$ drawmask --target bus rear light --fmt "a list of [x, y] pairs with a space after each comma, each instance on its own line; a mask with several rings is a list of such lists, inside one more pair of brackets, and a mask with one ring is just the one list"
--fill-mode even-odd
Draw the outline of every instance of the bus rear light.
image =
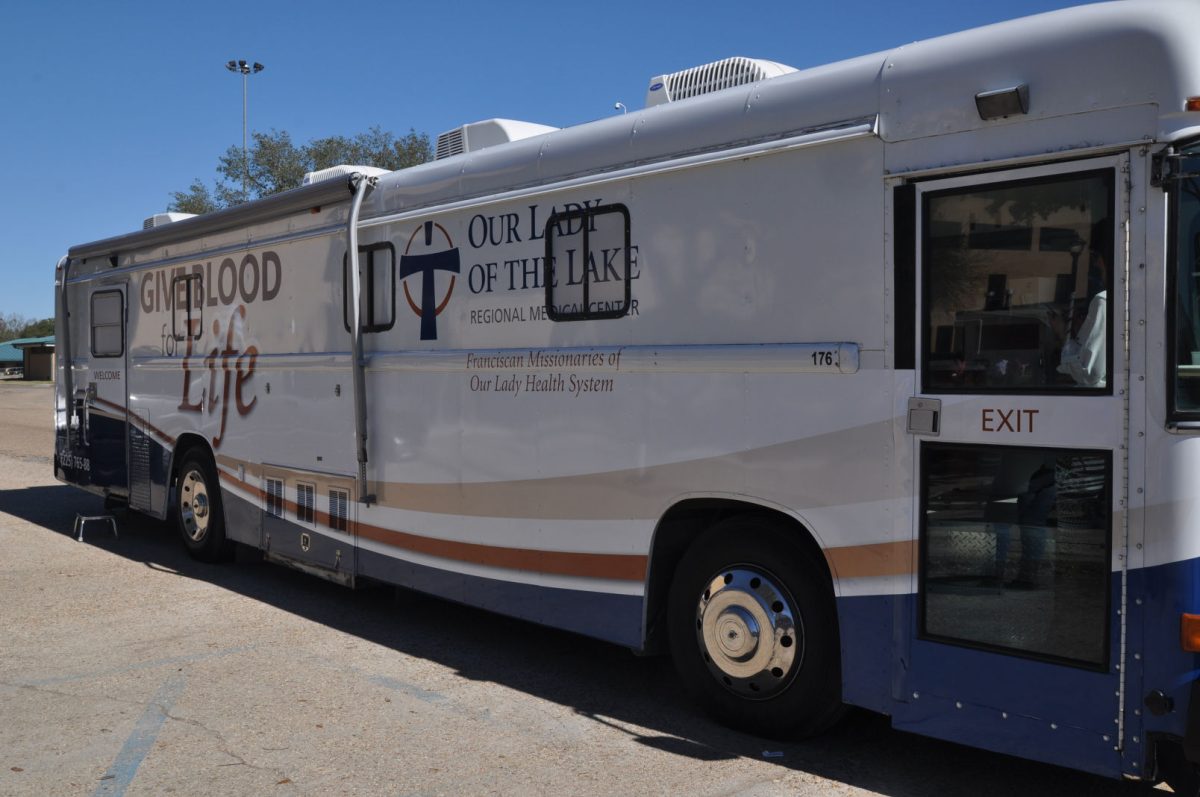
[[1200, 96], [1195, 97], [1190, 97], [1185, 99], [1184, 107], [1185, 111], [1200, 111]]
[[1181, 646], [1184, 651], [1193, 652], [1200, 652], [1200, 615], [1195, 614], [1181, 613]]

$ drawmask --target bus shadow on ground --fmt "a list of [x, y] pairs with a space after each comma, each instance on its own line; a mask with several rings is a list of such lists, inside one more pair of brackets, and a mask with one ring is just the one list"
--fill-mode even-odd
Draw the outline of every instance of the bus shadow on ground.
[[[373, 585], [353, 591], [288, 569], [263, 563], [254, 550], [240, 549], [237, 563], [213, 566], [190, 559], [168, 524], [118, 509], [119, 538], [100, 526], [88, 528], [86, 543], [152, 568], [204, 581], [371, 642], [454, 669], [459, 675], [477, 681], [492, 682], [565, 706], [581, 716], [626, 734], [632, 743], [700, 761], [752, 758], [892, 797], [925, 797], [931, 794], [982, 797], [1088, 795], [1096, 797], [1128, 797], [1148, 791], [1144, 785], [1115, 781], [893, 730], [885, 716], [851, 709], [835, 728], [814, 739], [784, 742], [761, 739], [722, 727], [696, 711], [679, 688], [667, 658], [639, 658], [623, 648], [405, 590]], [[0, 510], [55, 533], [71, 536], [76, 514], [106, 514], [99, 498], [65, 485], [0, 491]]]

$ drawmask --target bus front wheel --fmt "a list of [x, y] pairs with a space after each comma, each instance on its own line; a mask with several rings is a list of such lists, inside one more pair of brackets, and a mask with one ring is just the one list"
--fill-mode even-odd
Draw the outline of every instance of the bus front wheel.
[[217, 562], [229, 559], [232, 553], [232, 546], [226, 537], [219, 483], [211, 460], [201, 451], [194, 449], [186, 454], [181, 464], [176, 485], [175, 506], [177, 523], [187, 551], [193, 558], [207, 562]]
[[686, 691], [714, 717], [729, 725], [756, 734], [776, 738], [817, 734], [833, 723], [841, 713], [839, 638], [832, 587], [823, 568], [789, 535], [770, 522], [759, 517], [741, 517], [720, 522], [701, 535], [687, 551], [676, 569], [668, 601], [668, 629], [671, 654]]

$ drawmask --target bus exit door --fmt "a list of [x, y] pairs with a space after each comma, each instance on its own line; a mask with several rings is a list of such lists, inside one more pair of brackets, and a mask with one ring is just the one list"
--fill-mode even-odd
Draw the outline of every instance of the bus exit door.
[[1123, 725], [1121, 628], [1126, 442], [1125, 340], [1129, 159], [1122, 156], [909, 184], [896, 191], [896, 222], [912, 224], [911, 288], [915, 300], [914, 373], [901, 414], [904, 482], [912, 485], [915, 576], [894, 691], [895, 727], [1111, 775], [1120, 774], [1123, 754], [1142, 761]]

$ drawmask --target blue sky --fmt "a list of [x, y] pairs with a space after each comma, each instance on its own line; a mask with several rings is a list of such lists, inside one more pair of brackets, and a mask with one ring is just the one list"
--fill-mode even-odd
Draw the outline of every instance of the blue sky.
[[242, 80], [223, 67], [230, 58], [261, 61], [267, 69], [249, 80], [249, 127], [287, 130], [297, 142], [335, 134], [353, 135], [375, 124], [399, 134], [411, 128], [431, 136], [466, 122], [499, 116], [565, 127], [609, 115], [616, 101], [640, 109], [649, 77], [734, 55], [766, 58], [801, 68], [877, 51], [974, 26], [1076, 4], [1051, 0], [1003, 0], [987, 4], [966, 0], [842, 0], [835, 2], [738, 3], [691, 0], [576, 2], [335, 2], [310, 0], [176, 3], [0, 0], [0, 110], [0, 149], [5, 155], [0, 203], [0, 313], [42, 318], [53, 314], [53, 266], [69, 246], [140, 229], [142, 218], [165, 209], [172, 191], [185, 189], [196, 176], [212, 183], [218, 155], [241, 140]]

